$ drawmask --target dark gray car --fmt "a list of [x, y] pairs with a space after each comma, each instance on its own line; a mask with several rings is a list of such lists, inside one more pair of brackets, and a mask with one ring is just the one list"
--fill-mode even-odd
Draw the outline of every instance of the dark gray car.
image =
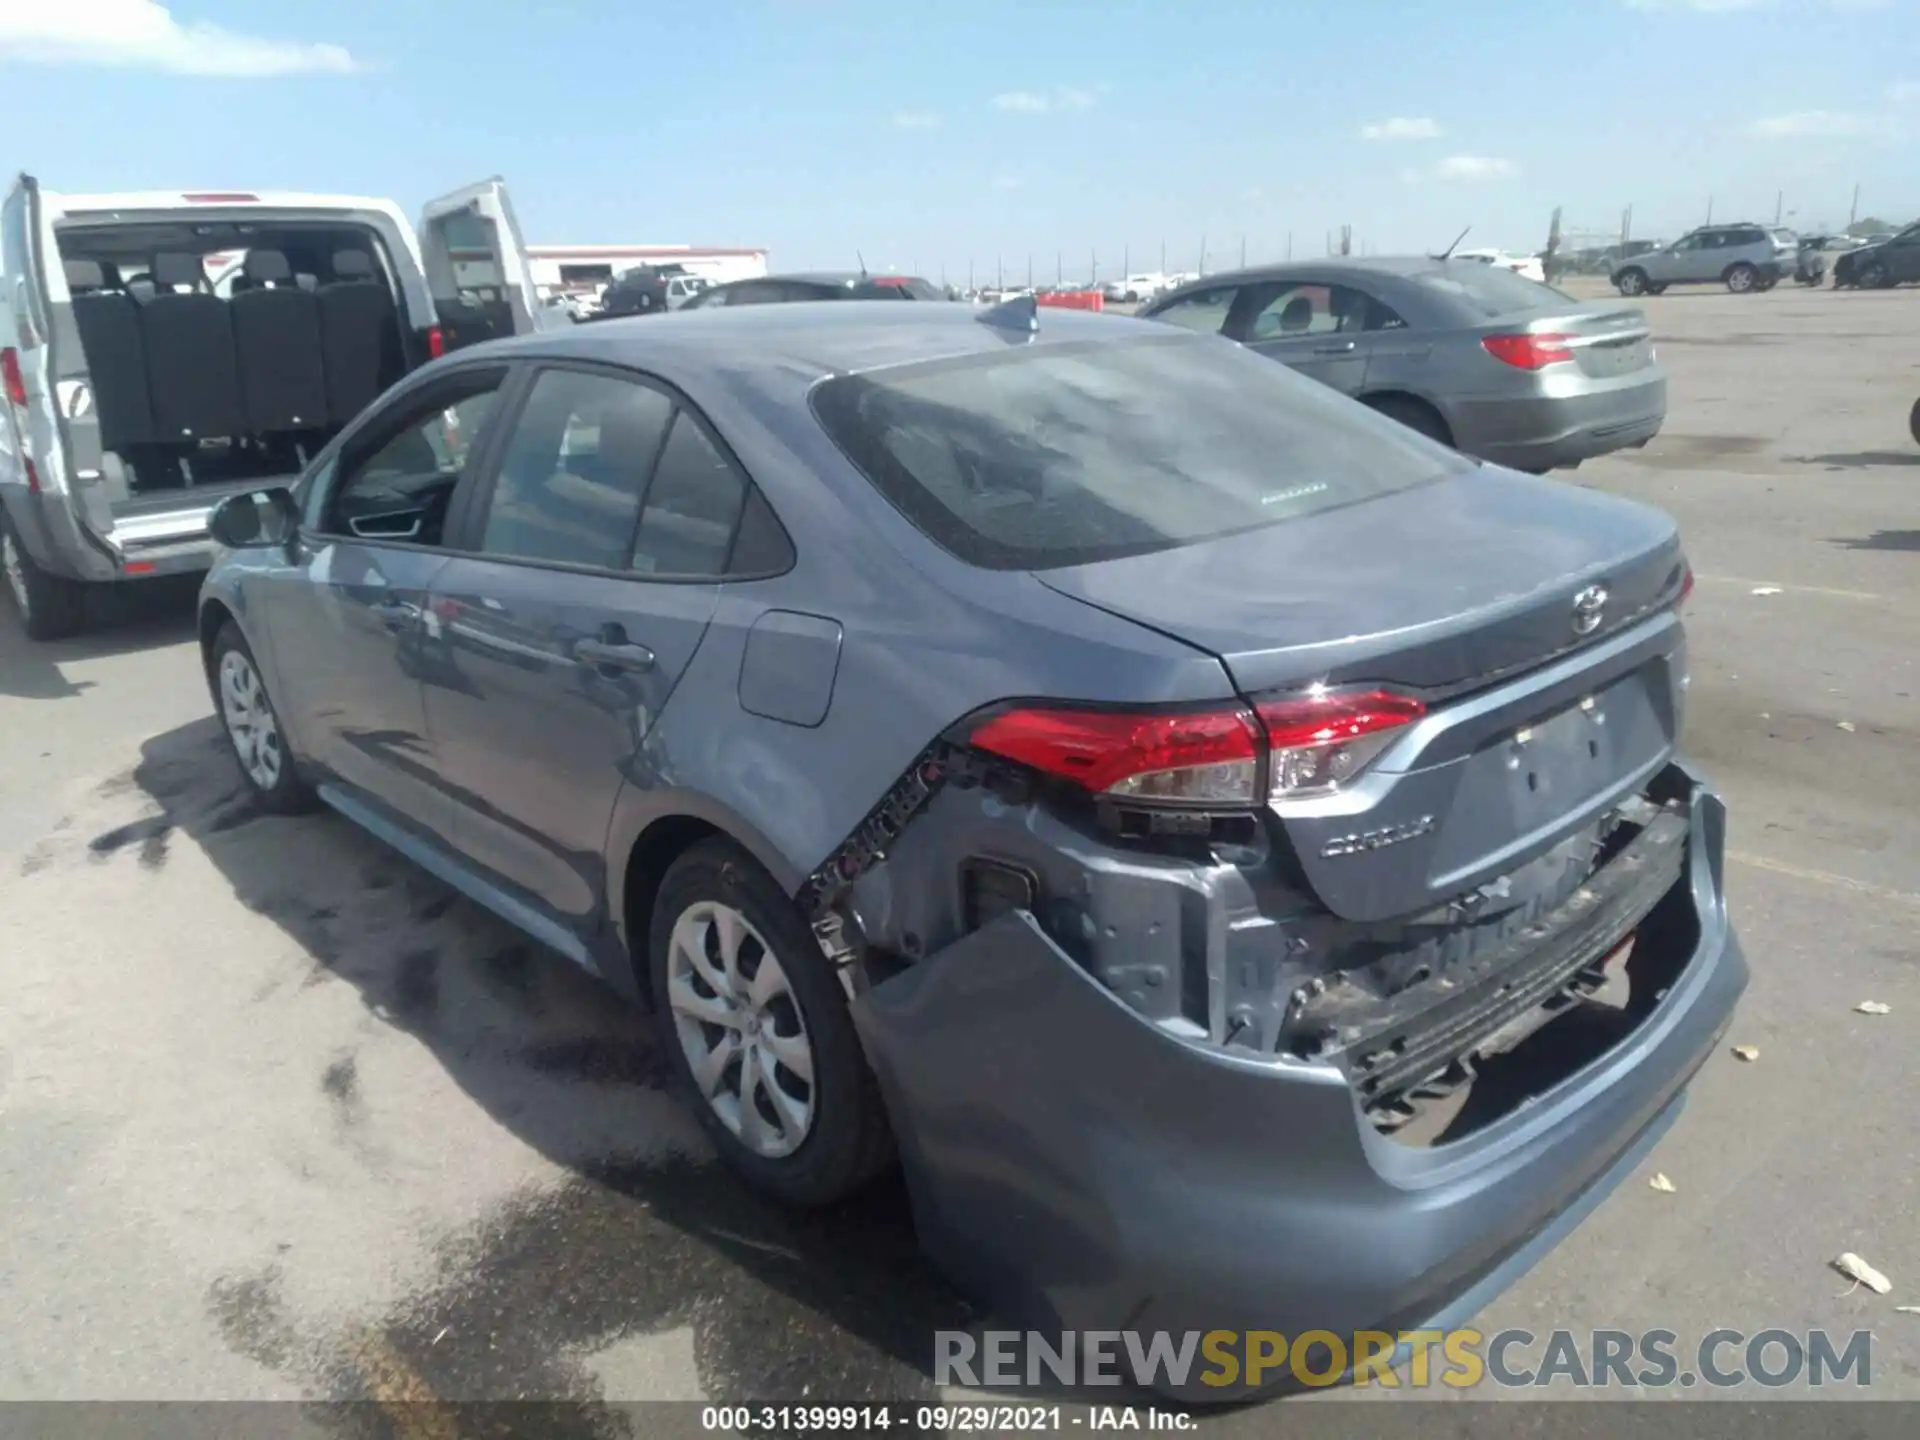
[[1642, 310], [1614, 302], [1583, 302], [1505, 269], [1469, 259], [1351, 257], [1264, 267], [1209, 276], [1162, 297], [1141, 312], [1143, 317], [1233, 339], [1468, 454], [1539, 473], [1649, 441], [1665, 422], [1666, 384]]
[[659, 1015], [665, 1048], [724, 1157], [757, 1185], [806, 1204], [839, 1198], [899, 1158], [927, 1253], [1006, 1316], [1072, 1328], [1404, 1330], [1460, 1323], [1549, 1249], [1654, 1144], [1729, 1017], [1747, 972], [1722, 902], [1723, 804], [1677, 753], [1688, 675], [1679, 608], [1691, 579], [1671, 520], [1643, 506], [1477, 464], [1224, 341], [1090, 313], [853, 303], [671, 314], [501, 342], [448, 357], [403, 382], [322, 453], [295, 490], [227, 501], [199, 621], [209, 683], [249, 787], [272, 810], [321, 800]]

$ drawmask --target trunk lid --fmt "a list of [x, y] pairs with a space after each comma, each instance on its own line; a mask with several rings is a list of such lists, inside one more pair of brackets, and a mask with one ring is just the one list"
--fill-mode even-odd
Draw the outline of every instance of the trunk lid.
[[[1543, 852], [1645, 782], [1671, 754], [1679, 731], [1686, 654], [1680, 628], [1667, 609], [1683, 582], [1684, 562], [1674, 522], [1656, 510], [1608, 496], [1487, 467], [1371, 501], [1173, 550], [1035, 573], [1053, 590], [1214, 653], [1249, 699], [1319, 684], [1389, 687], [1418, 694], [1430, 711], [1355, 781], [1331, 795], [1274, 805], [1309, 883], [1331, 912], [1359, 922], [1409, 916], [1489, 881]], [[1576, 628], [1576, 597], [1606, 591], [1591, 630]]]
[[1535, 333], [1559, 334], [1582, 372], [1589, 377], [1607, 379], [1645, 369], [1654, 363], [1655, 356], [1650, 327], [1643, 311], [1635, 307], [1580, 308], [1531, 318], [1526, 328]]

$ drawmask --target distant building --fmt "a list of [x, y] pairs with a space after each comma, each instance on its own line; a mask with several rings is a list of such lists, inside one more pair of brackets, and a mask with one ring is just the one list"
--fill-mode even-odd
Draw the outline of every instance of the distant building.
[[768, 274], [766, 248], [717, 248], [682, 245], [530, 245], [526, 247], [533, 280], [543, 295], [594, 290], [621, 272], [642, 265], [678, 265], [717, 284]]

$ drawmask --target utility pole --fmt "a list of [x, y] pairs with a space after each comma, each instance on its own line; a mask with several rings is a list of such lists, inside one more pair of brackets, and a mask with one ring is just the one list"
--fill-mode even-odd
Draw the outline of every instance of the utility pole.
[[1206, 270], [1207, 244], [1204, 232], [1200, 240], [1199, 259], [1197, 269], [1197, 274], [1204, 275]]
[[1776, 196], [1775, 226], [1779, 226], [1782, 220], [1784, 192], [1778, 190]]
[[1286, 243], [1285, 256], [1286, 260], [1290, 262], [1293, 257], [1293, 231], [1289, 230], [1286, 237]]
[[1629, 204], [1622, 212], [1620, 236], [1620, 241], [1623, 259], [1631, 237], [1632, 206]]
[[1712, 221], [1713, 207], [1713, 195], [1709, 195], [1707, 202], [1705, 223], [1710, 225]]
[[1240, 254], [1239, 267], [1243, 270], [1246, 266], [1246, 238], [1243, 233], [1240, 243]]
[[1097, 250], [1090, 249], [1089, 286], [1098, 286], [1098, 273]]
[[975, 282], [975, 268], [973, 259], [970, 257], [968, 267], [968, 289], [971, 291], [978, 289]]
[[1860, 186], [1857, 182], [1853, 189], [1853, 195], [1849, 213], [1848, 230], [1851, 231], [1857, 219]]
[[1003, 257], [996, 256], [996, 288], [1004, 291], [1004, 266]]
[[1130, 261], [1130, 245], [1123, 247], [1123, 254], [1122, 279], [1124, 279], [1131, 274]]

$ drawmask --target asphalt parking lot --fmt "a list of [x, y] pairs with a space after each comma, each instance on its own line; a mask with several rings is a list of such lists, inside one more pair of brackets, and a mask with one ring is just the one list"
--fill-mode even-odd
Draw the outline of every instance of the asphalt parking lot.
[[[691, 1117], [666, 1095], [644, 1026], [597, 986], [335, 818], [263, 819], [246, 808], [198, 671], [189, 591], [171, 591], [75, 642], [33, 648], [0, 616], [0, 900], [7, 994], [0, 1019], [0, 1399], [559, 1399], [582, 1405], [654, 1397], [731, 1401], [932, 1397], [931, 1332], [979, 1319], [917, 1259], [901, 1194], [885, 1186], [848, 1212], [796, 1217], [761, 1203], [717, 1168]], [[1920, 925], [1920, 453], [1906, 427], [1920, 384], [1920, 291], [1671, 294], [1646, 302], [1673, 385], [1667, 429], [1652, 446], [1560, 477], [1662, 505], [1682, 518], [1699, 581], [1689, 609], [1695, 667], [1687, 746], [1724, 788], [1732, 808], [1730, 899], [1755, 975], [1730, 1039], [1760, 1053], [1709, 1061], [1680, 1120], [1639, 1173], [1482, 1320], [1480, 1327], [1875, 1331], [1873, 1396], [1920, 1398], [1920, 1317], [1893, 1308], [1920, 1302], [1920, 1125], [1915, 1122]], [[1851, 1289], [1828, 1262], [1853, 1250], [1893, 1277], [1892, 1296]], [[1277, 1417], [1254, 1409], [1211, 1422], [1219, 1433], [1267, 1434]]]

